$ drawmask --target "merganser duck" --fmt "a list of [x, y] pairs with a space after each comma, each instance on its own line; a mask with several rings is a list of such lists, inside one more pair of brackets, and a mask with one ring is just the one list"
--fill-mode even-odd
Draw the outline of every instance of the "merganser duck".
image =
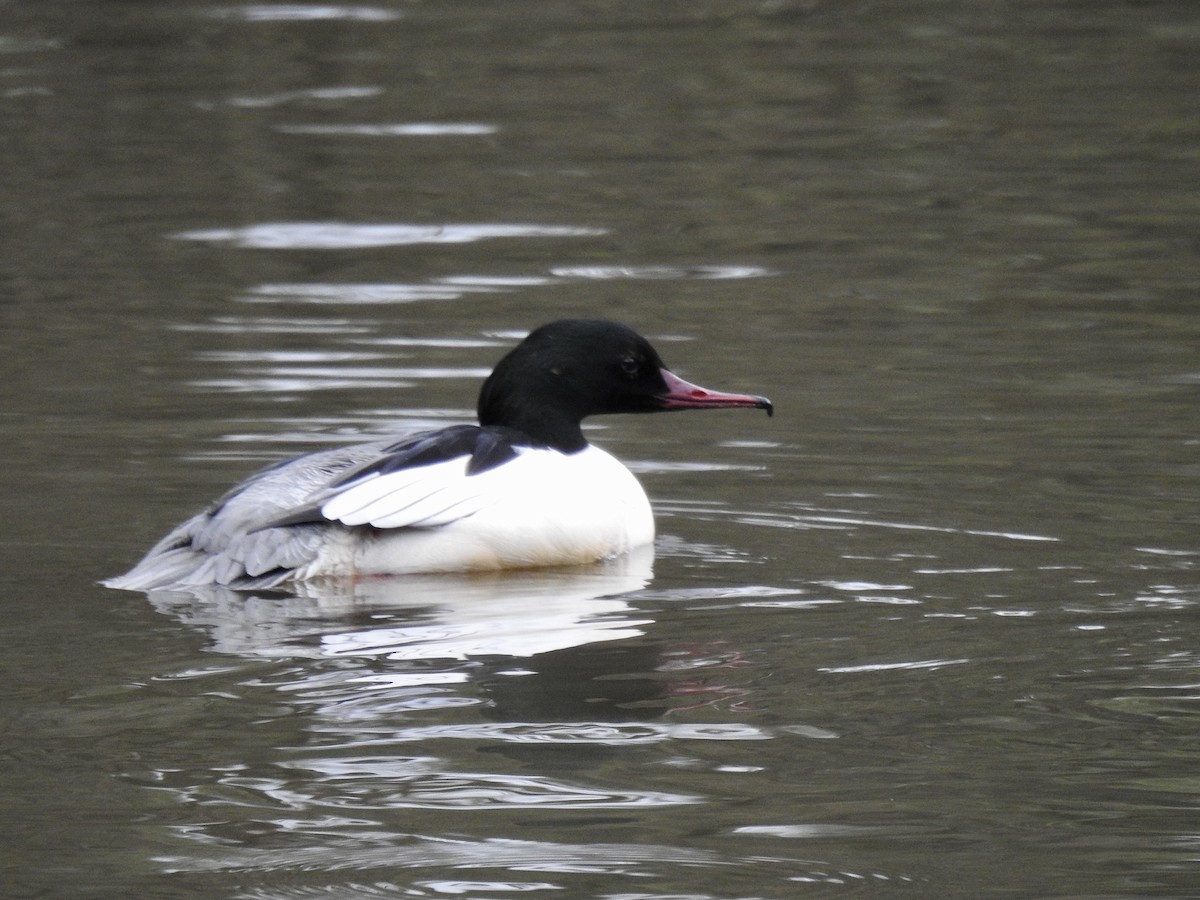
[[270, 466], [245, 480], [208, 508], [172, 530], [127, 574], [103, 582], [109, 587], [143, 591], [215, 584], [237, 590], [268, 588], [309, 579], [587, 565], [653, 542], [654, 520], [647, 496], [633, 474], [613, 457], [585, 440], [580, 422], [589, 415], [739, 407], [774, 410], [766, 397], [718, 392], [686, 382], [667, 370], [653, 346], [627, 326], [604, 320], [565, 319], [540, 326], [502, 358], [481, 388], [477, 409], [479, 425], [458, 425], [408, 436], [316, 452]]

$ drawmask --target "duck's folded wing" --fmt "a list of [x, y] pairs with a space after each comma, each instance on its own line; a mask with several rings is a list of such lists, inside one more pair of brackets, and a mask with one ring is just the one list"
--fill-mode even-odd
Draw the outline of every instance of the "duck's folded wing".
[[338, 525], [382, 528], [435, 528], [475, 514], [505, 492], [508, 465], [529, 448], [522, 435], [507, 429], [463, 425], [417, 434], [396, 443], [378, 442], [319, 452], [278, 464], [251, 476], [211, 506], [174, 529], [128, 574], [105, 582], [111, 586], [143, 590], [173, 585], [220, 584], [236, 588], [267, 587], [282, 583], [317, 560], [329, 537], [329, 529]]
[[455, 460], [381, 475], [373, 474], [340, 489], [320, 505], [320, 513], [325, 519], [349, 526], [369, 525], [378, 528], [430, 527], [442, 525], [477, 512], [486, 499], [478, 488], [477, 482], [466, 475], [466, 457]]
[[342, 480], [318, 503], [322, 518], [351, 526], [367, 525], [382, 529], [439, 527], [470, 516], [512, 494], [527, 467], [518, 463], [524, 454], [550, 452], [515, 443], [509, 436], [492, 429], [474, 429], [470, 444], [463, 452], [440, 461], [429, 461], [432, 452], [411, 453], [407, 451], [396, 457], [374, 464]]
[[327, 524], [310, 519], [283, 527], [272, 527], [272, 523], [291, 514], [342, 473], [376, 460], [387, 444], [380, 442], [318, 452], [270, 466], [250, 476], [206, 509], [181, 523], [156, 544], [130, 572], [103, 582], [111, 587], [139, 590], [206, 584], [219, 584], [239, 588], [271, 587], [288, 579], [294, 570], [316, 559]]

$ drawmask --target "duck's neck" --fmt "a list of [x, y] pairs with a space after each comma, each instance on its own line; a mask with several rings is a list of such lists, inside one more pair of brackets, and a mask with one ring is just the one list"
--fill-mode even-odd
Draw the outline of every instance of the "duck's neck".
[[546, 446], [564, 453], [576, 453], [586, 448], [588, 443], [582, 432], [580, 421], [575, 417], [558, 413], [544, 408], [530, 411], [513, 407], [496, 409], [494, 404], [479, 410], [479, 421], [482, 426], [499, 426], [513, 429], [522, 433], [538, 444]]

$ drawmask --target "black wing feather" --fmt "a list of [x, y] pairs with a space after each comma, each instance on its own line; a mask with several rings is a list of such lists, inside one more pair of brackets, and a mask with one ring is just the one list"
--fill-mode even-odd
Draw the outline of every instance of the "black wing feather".
[[460, 425], [413, 435], [385, 448], [379, 458], [347, 472], [330, 484], [331, 489], [344, 486], [372, 474], [383, 475], [403, 469], [435, 464], [459, 457], [469, 457], [466, 474], [473, 475], [495, 468], [516, 457], [519, 447], [543, 446], [518, 430], [499, 426], [482, 427], [473, 425]]

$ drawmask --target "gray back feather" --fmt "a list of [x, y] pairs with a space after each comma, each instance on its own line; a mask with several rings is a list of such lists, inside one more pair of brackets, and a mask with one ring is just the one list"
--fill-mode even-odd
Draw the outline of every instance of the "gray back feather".
[[314, 561], [330, 529], [345, 527], [314, 517], [291, 525], [270, 524], [303, 515], [335, 478], [378, 457], [392, 441], [381, 441], [316, 452], [263, 469], [236, 486], [208, 509], [182, 523], [159, 542], [130, 572], [104, 582], [109, 587], [142, 590], [194, 585], [215, 584], [238, 588], [269, 588], [288, 580], [296, 570]]

